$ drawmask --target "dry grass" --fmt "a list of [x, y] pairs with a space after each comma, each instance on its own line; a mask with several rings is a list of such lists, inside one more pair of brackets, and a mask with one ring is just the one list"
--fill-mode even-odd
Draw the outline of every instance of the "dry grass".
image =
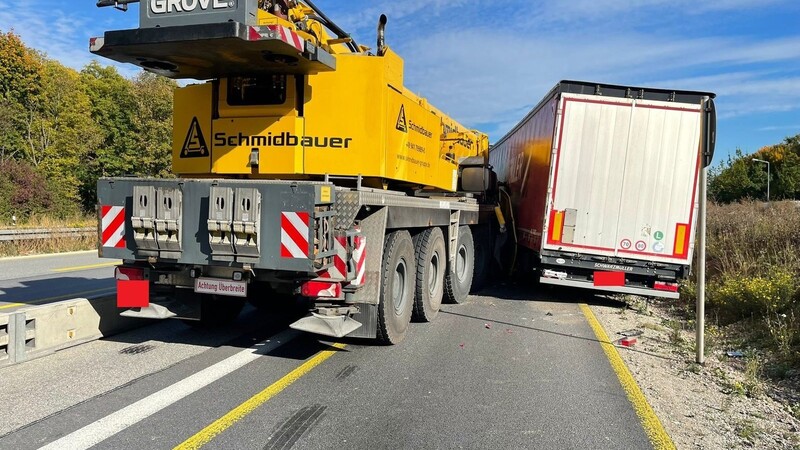
[[[58, 237], [46, 239], [36, 239], [8, 242], [0, 242], [0, 257], [19, 256], [38, 254], [56, 253], [85, 250], [91, 250], [97, 248], [97, 235], [93, 233], [85, 237], [76, 238], [72, 237]], [[0, 223], [0, 229], [29, 229], [40, 228], [44, 229], [97, 227], [97, 219], [93, 216], [76, 216], [63, 219], [56, 219], [46, 216], [37, 216], [32, 218], [24, 223], [19, 223], [15, 226], [10, 223]]]
[[[792, 201], [766, 203], [747, 202], [725, 205], [710, 205], [708, 211], [706, 293], [708, 323], [719, 331], [720, 339], [729, 345], [763, 354], [763, 363], [769, 368], [779, 365], [800, 368], [800, 291], [800, 203]], [[696, 298], [694, 281], [689, 281], [682, 293], [681, 303], [687, 316], [692, 317]], [[750, 374], [757, 379], [760, 372]]]
[[768, 274], [777, 267], [783, 268], [797, 273], [800, 268], [800, 204], [792, 201], [765, 203], [747, 202], [725, 205], [710, 205], [708, 210], [707, 261], [707, 276], [711, 278], [726, 274], [753, 276]]

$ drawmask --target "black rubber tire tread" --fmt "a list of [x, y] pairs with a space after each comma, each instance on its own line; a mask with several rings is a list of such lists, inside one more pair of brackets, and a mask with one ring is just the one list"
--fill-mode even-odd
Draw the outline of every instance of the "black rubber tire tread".
[[474, 240], [475, 258], [471, 293], [477, 292], [484, 288], [491, 277], [492, 271], [492, 242], [490, 228], [485, 226], [476, 226], [471, 228]]
[[[457, 251], [464, 245], [466, 252], [466, 271], [464, 279], [459, 281], [456, 275], [456, 268], [450, 263], [448, 257], [448, 267], [445, 276], [445, 299], [448, 303], [455, 304], [461, 304], [466, 302], [471, 288], [474, 271], [474, 243], [471, 230], [468, 226], [459, 226]], [[457, 261], [457, 256], [453, 259]]]
[[[408, 231], [403, 230], [390, 233], [386, 235], [383, 256], [378, 311], [377, 341], [384, 345], [397, 344], [404, 339], [409, 327], [414, 301], [415, 274], [416, 274], [413, 242]], [[395, 310], [391, 295], [396, 267], [401, 259], [405, 260], [406, 270], [405, 285], [405, 293], [406, 297], [405, 308], [399, 316], [395, 314]]]
[[[416, 262], [416, 274], [414, 306], [412, 317], [413, 321], [430, 322], [434, 320], [438, 314], [444, 294], [444, 273], [447, 266], [446, 248], [443, 234], [440, 228], [435, 227], [425, 229], [413, 237]], [[431, 295], [428, 285], [429, 275], [428, 271], [432, 257], [438, 251], [439, 270], [437, 284], [434, 294]]]

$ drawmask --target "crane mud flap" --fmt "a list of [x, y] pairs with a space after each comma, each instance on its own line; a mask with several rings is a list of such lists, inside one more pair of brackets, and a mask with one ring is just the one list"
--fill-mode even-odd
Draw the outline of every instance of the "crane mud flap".
[[361, 327], [361, 323], [353, 319], [348, 315], [323, 315], [312, 312], [312, 315], [301, 319], [291, 324], [289, 328], [312, 333], [339, 338], [346, 336]]
[[90, 52], [123, 63], [130, 63], [168, 78], [204, 80], [246, 73], [252, 75], [277, 73], [298, 74], [311, 74], [335, 70], [336, 64], [333, 56], [320, 48], [303, 39], [296, 33], [285, 27], [275, 26], [251, 26], [236, 22], [124, 30], [106, 32], [105, 36], [90, 39]]

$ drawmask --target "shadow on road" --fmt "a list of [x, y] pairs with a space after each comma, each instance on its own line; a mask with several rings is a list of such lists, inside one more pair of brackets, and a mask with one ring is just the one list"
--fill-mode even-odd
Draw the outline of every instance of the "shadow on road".
[[49, 278], [23, 281], [16, 280], [7, 282], [0, 282], [0, 302], [11, 304], [17, 303], [28, 305], [33, 305], [79, 298], [95, 297], [99, 295], [113, 293], [115, 289], [115, 279], [106, 277], [102, 278], [57, 276]]
[[593, 306], [604, 306], [620, 308], [626, 308], [626, 303], [613, 295], [603, 294], [584, 289], [570, 288], [542, 284], [537, 281], [510, 281], [508, 282], [501, 282], [484, 288], [473, 295], [494, 297], [499, 299], [508, 300], [547, 302], [574, 304], [587, 304]]

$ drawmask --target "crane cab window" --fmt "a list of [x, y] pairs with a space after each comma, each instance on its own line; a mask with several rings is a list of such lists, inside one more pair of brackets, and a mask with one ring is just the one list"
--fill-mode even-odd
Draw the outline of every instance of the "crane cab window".
[[228, 82], [227, 97], [227, 103], [232, 106], [280, 105], [284, 104], [287, 98], [286, 89], [287, 79], [286, 75], [268, 75], [256, 77], [231, 77]]

